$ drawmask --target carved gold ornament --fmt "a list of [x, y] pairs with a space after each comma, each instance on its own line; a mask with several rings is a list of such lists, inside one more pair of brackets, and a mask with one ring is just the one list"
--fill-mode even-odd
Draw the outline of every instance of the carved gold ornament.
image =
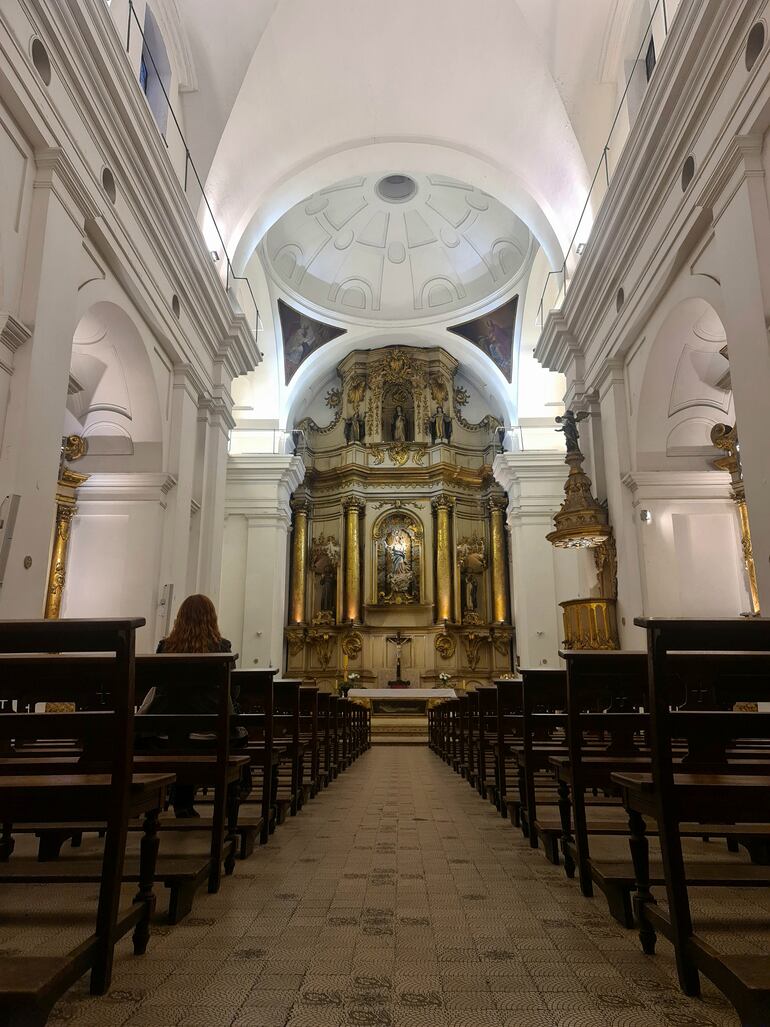
[[370, 447], [374, 465], [383, 465], [385, 458], [385, 452], [380, 446], [374, 445]]
[[348, 387], [348, 401], [352, 406], [357, 407], [363, 401], [366, 391], [366, 379], [360, 375], [356, 375], [351, 380]]
[[369, 400], [367, 412], [367, 431], [370, 436], [375, 434], [381, 414], [383, 391], [386, 385], [398, 385], [405, 387], [415, 395], [415, 424], [421, 424], [427, 414], [425, 407], [425, 393], [428, 383], [428, 379], [425, 364], [409, 351], [401, 348], [393, 348], [385, 351], [383, 357], [372, 365], [369, 372]]
[[325, 400], [326, 406], [332, 409], [335, 409], [340, 406], [342, 400], [342, 396], [339, 388], [333, 387], [326, 393]]
[[305, 633], [303, 629], [299, 628], [288, 628], [286, 632], [289, 654], [294, 656], [299, 654], [303, 650], [305, 642]]
[[363, 647], [363, 639], [360, 633], [356, 632], [351, 632], [343, 637], [341, 644], [342, 653], [350, 659], [356, 659], [359, 657]]
[[425, 448], [417, 448], [413, 453], [413, 464], [417, 466], [424, 466]]
[[78, 435], [71, 435], [66, 437], [63, 450], [64, 459], [68, 461], [73, 462], [84, 457], [88, 451], [88, 444], [86, 439]]
[[487, 568], [486, 542], [481, 536], [466, 537], [459, 539], [456, 548], [457, 560], [460, 570], [478, 574]]
[[433, 376], [430, 380], [430, 391], [433, 401], [442, 405], [447, 402], [449, 394], [446, 382], [438, 376]]
[[485, 633], [475, 632], [468, 632], [462, 636], [463, 642], [467, 657], [469, 667], [473, 670], [477, 668], [480, 658], [480, 648], [483, 643], [489, 641], [489, 635]]
[[436, 651], [442, 659], [450, 659], [455, 655], [456, 649], [456, 641], [453, 636], [446, 632], [442, 632], [436, 636], [434, 646]]
[[408, 460], [410, 451], [408, 446], [402, 443], [395, 443], [388, 447], [388, 453], [394, 463], [398, 466], [403, 466]]
[[513, 632], [505, 629], [494, 629], [490, 634], [490, 639], [495, 649], [500, 655], [505, 656], [509, 654], [511, 641], [513, 637]]
[[333, 639], [331, 634], [314, 628], [307, 632], [307, 640], [311, 647], [322, 669], [326, 670], [331, 660]]
[[455, 407], [458, 408], [464, 407], [469, 401], [469, 394], [463, 386], [455, 386], [454, 391], [454, 399]]

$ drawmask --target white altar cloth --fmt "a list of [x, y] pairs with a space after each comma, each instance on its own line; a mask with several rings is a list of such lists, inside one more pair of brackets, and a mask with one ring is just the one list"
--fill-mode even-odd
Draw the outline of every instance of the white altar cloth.
[[348, 697], [352, 699], [390, 699], [424, 701], [428, 699], [456, 699], [456, 692], [450, 688], [429, 689], [417, 688], [376, 688], [372, 689], [360, 688], [351, 688], [348, 692]]

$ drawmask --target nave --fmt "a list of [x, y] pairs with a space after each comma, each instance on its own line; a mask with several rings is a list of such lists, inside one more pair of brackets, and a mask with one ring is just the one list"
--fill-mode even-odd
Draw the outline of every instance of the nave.
[[[49, 1023], [261, 1027], [381, 1027], [652, 1027], [656, 1025], [737, 1025], [739, 1021], [725, 999], [704, 979], [702, 1001], [688, 999], [679, 992], [671, 946], [661, 945], [655, 958], [642, 956], [635, 931], [626, 931], [610, 918], [602, 899], [588, 900], [480, 796], [423, 746], [374, 746], [297, 818], [288, 818], [271, 844], [256, 852], [216, 895], [199, 895], [193, 915], [174, 928], [155, 927], [147, 955], [137, 961], [125, 941], [118, 946], [112, 989], [107, 997], [89, 998], [87, 976], [56, 1006]], [[41, 953], [67, 944], [53, 915], [44, 931], [18, 932], [6, 921], [0, 939], [3, 949], [22, 940]], [[751, 906], [766, 918], [757, 893], [724, 899], [743, 921]], [[35, 903], [35, 892], [18, 887], [10, 897], [19, 911]]]

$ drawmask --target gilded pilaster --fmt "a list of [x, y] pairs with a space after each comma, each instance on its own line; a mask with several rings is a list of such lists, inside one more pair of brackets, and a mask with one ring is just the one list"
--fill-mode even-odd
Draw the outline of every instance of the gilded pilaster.
[[89, 474], [82, 474], [67, 467], [65, 460], [75, 461], [87, 454], [87, 443], [82, 437], [74, 435], [66, 437], [63, 441], [56, 496], [57, 508], [54, 539], [49, 568], [44, 615], [45, 619], [59, 619], [66, 578], [67, 560], [72, 518], [76, 511], [76, 489], [89, 478]]
[[502, 498], [491, 498], [488, 503], [490, 519], [490, 551], [492, 586], [492, 605], [493, 611], [492, 622], [497, 623], [507, 623], [509, 619], [509, 610], [506, 565], [506, 543], [504, 517], [508, 502]]
[[305, 594], [307, 571], [307, 550], [309, 503], [303, 499], [292, 502], [294, 517], [292, 545], [292, 566], [290, 624], [300, 624], [305, 622], [305, 612], [306, 598]]
[[350, 497], [342, 503], [345, 511], [345, 619], [357, 623], [361, 622], [361, 569], [360, 546], [360, 513], [364, 507], [363, 501], [357, 497]]
[[442, 496], [433, 500], [432, 506], [436, 514], [436, 618], [437, 622], [452, 621], [452, 609], [453, 585], [452, 576], [453, 564], [451, 548], [450, 514], [455, 502], [451, 497]]

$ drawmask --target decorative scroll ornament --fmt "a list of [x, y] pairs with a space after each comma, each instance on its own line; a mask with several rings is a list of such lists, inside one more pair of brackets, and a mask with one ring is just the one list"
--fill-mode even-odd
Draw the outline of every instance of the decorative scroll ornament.
[[311, 645], [313, 652], [317, 659], [322, 669], [326, 669], [331, 661], [333, 640], [331, 634], [317, 629], [312, 629], [306, 633], [307, 642]]
[[448, 401], [449, 393], [447, 385], [445, 381], [440, 377], [435, 375], [430, 378], [430, 392], [432, 400], [439, 404], [443, 404]]
[[336, 407], [333, 420], [327, 426], [320, 426], [310, 417], [305, 418], [298, 422], [295, 427], [306, 432], [314, 432], [318, 434], [328, 434], [333, 431], [341, 419], [342, 411], [342, 405], [341, 403]]
[[351, 380], [349, 384], [347, 393], [348, 401], [352, 406], [357, 407], [363, 401], [366, 391], [366, 379], [361, 375], [356, 375]]
[[617, 599], [618, 590], [617, 585], [617, 551], [613, 532], [611, 528], [607, 540], [594, 549], [593, 553], [598, 579], [600, 595], [605, 598]]
[[454, 391], [454, 403], [456, 409], [466, 406], [470, 398], [469, 394], [463, 386], [455, 386]]
[[474, 672], [477, 667], [480, 659], [480, 648], [483, 643], [489, 641], [489, 635], [485, 633], [475, 632], [472, 631], [462, 635], [462, 638], [469, 666]]
[[286, 637], [288, 645], [289, 654], [294, 656], [303, 651], [305, 643], [305, 631], [301, 628], [288, 628], [286, 631]]
[[418, 448], [413, 451], [413, 464], [417, 466], [424, 466], [425, 448]]
[[388, 447], [387, 452], [394, 463], [398, 466], [403, 466], [408, 460], [410, 451], [408, 446], [401, 443], [394, 443]]
[[63, 458], [68, 461], [73, 462], [84, 457], [87, 453], [88, 449], [88, 443], [86, 438], [78, 435], [69, 435], [64, 439], [63, 454]]
[[360, 633], [356, 632], [351, 632], [344, 636], [341, 642], [341, 648], [344, 655], [351, 659], [356, 659], [359, 657], [363, 647], [363, 639]]
[[607, 511], [593, 496], [591, 490], [591, 480], [582, 469], [584, 457], [579, 447], [579, 436], [577, 424], [587, 413], [576, 415], [570, 410], [555, 420], [563, 426], [556, 430], [564, 432], [567, 449], [565, 461], [570, 469], [564, 486], [565, 498], [559, 511], [554, 517], [555, 530], [545, 537], [557, 548], [595, 548], [608, 540], [610, 533]]
[[342, 399], [342, 395], [340, 389], [333, 387], [326, 393], [325, 400], [326, 406], [331, 409], [335, 409], [341, 405]]
[[513, 636], [513, 632], [508, 629], [503, 629], [495, 628], [490, 633], [490, 639], [493, 646], [498, 653], [503, 656], [508, 656], [510, 652], [510, 646]]
[[441, 658], [446, 660], [451, 658], [455, 655], [456, 649], [456, 640], [452, 635], [446, 632], [442, 632], [436, 636], [434, 644], [435, 649]]
[[380, 446], [374, 445], [370, 447], [374, 465], [383, 465], [385, 458], [385, 452]]

